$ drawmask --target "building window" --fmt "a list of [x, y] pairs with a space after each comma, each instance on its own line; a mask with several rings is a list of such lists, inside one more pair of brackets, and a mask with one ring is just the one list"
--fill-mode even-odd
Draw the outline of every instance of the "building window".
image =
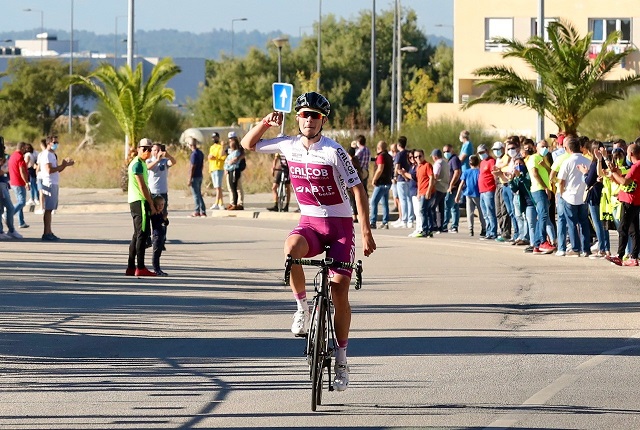
[[593, 34], [592, 41], [594, 43], [603, 43], [612, 32], [619, 31], [622, 35], [619, 41], [620, 44], [631, 44], [631, 18], [610, 18], [606, 19], [602, 18], [589, 19], [589, 31]]
[[495, 38], [500, 38], [513, 39], [513, 18], [485, 18], [485, 51], [497, 52], [504, 51], [505, 46], [494, 41]]
[[[545, 18], [544, 21], [544, 27], [543, 32], [544, 40], [547, 41], [549, 40], [548, 34], [548, 30], [549, 24], [553, 22], [557, 22], [559, 20], [556, 18]], [[531, 35], [536, 37], [537, 33], [537, 18], [532, 18], [531, 23]]]

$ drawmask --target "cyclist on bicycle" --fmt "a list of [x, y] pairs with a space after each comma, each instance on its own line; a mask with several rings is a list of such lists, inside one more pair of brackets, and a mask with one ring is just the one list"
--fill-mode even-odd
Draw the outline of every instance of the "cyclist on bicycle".
[[286, 203], [283, 209], [284, 212], [288, 212], [288, 207], [290, 202], [291, 186], [289, 175], [289, 167], [286, 158], [277, 152], [274, 157], [272, 168], [272, 174], [274, 178], [272, 186], [272, 190], [274, 202], [274, 206], [267, 209], [276, 212], [280, 209], [278, 205], [278, 188], [281, 183], [284, 183], [286, 188]]
[[[296, 118], [300, 133], [296, 136], [286, 136], [268, 140], [261, 140], [262, 136], [269, 127], [281, 125], [284, 115], [280, 112], [273, 112], [264, 117], [261, 123], [250, 130], [241, 141], [246, 149], [269, 153], [281, 152], [288, 161], [290, 177], [301, 211], [301, 216], [298, 226], [292, 230], [284, 244], [284, 253], [296, 258], [310, 258], [323, 252], [326, 245], [330, 247], [327, 256], [339, 261], [353, 262], [355, 255], [355, 234], [347, 188], [353, 191], [357, 205], [362, 235], [363, 254], [368, 257], [376, 248], [368, 218], [368, 206], [366, 194], [346, 151], [336, 142], [321, 135], [323, 125], [327, 122], [330, 111], [330, 102], [319, 93], [309, 92], [299, 96], [295, 102]], [[336, 356], [334, 387], [338, 391], [344, 391], [350, 383], [346, 355], [351, 318], [351, 310], [348, 297], [351, 274], [351, 270], [332, 269], [331, 292], [335, 310], [334, 324], [338, 346]], [[309, 312], [306, 294], [304, 271], [301, 266], [292, 266], [290, 284], [297, 303], [297, 310], [291, 330], [296, 335], [306, 334], [309, 317]]]

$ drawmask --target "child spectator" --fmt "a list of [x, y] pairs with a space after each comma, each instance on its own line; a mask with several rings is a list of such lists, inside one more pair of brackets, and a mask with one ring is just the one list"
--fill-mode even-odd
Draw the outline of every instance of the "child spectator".
[[474, 236], [474, 212], [477, 207], [481, 225], [481, 236], [486, 235], [486, 223], [480, 205], [480, 195], [478, 183], [479, 175], [479, 167], [480, 161], [478, 155], [470, 155], [469, 160], [470, 168], [462, 172], [460, 183], [455, 199], [456, 203], [460, 203], [461, 199], [461, 195], [465, 196], [466, 204], [466, 210], [468, 221], [470, 236]]
[[152, 229], [153, 257], [153, 266], [156, 276], [168, 276], [168, 273], [162, 271], [160, 267], [160, 259], [164, 246], [166, 238], [166, 228], [169, 223], [166, 212], [164, 211], [165, 203], [164, 197], [160, 195], [156, 195], [153, 199], [154, 205], [158, 213], [153, 214], [150, 218]]

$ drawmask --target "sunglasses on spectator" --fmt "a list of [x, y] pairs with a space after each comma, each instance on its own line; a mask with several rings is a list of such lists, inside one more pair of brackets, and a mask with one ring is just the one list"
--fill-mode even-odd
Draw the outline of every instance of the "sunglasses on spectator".
[[422, 159], [424, 157], [421, 155], [415, 155], [414, 158], [418, 159]]
[[304, 119], [308, 118], [315, 119], [320, 119], [324, 116], [322, 113], [314, 111], [300, 111], [297, 115]]
[[145, 152], [150, 152], [152, 149], [152, 147], [141, 147], [144, 153]]

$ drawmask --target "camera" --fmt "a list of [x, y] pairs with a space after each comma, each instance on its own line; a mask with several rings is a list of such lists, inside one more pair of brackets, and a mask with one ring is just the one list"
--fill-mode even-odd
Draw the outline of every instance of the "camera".
[[166, 150], [166, 145], [164, 144], [160, 144], [159, 147], [162, 152], [165, 152]]

